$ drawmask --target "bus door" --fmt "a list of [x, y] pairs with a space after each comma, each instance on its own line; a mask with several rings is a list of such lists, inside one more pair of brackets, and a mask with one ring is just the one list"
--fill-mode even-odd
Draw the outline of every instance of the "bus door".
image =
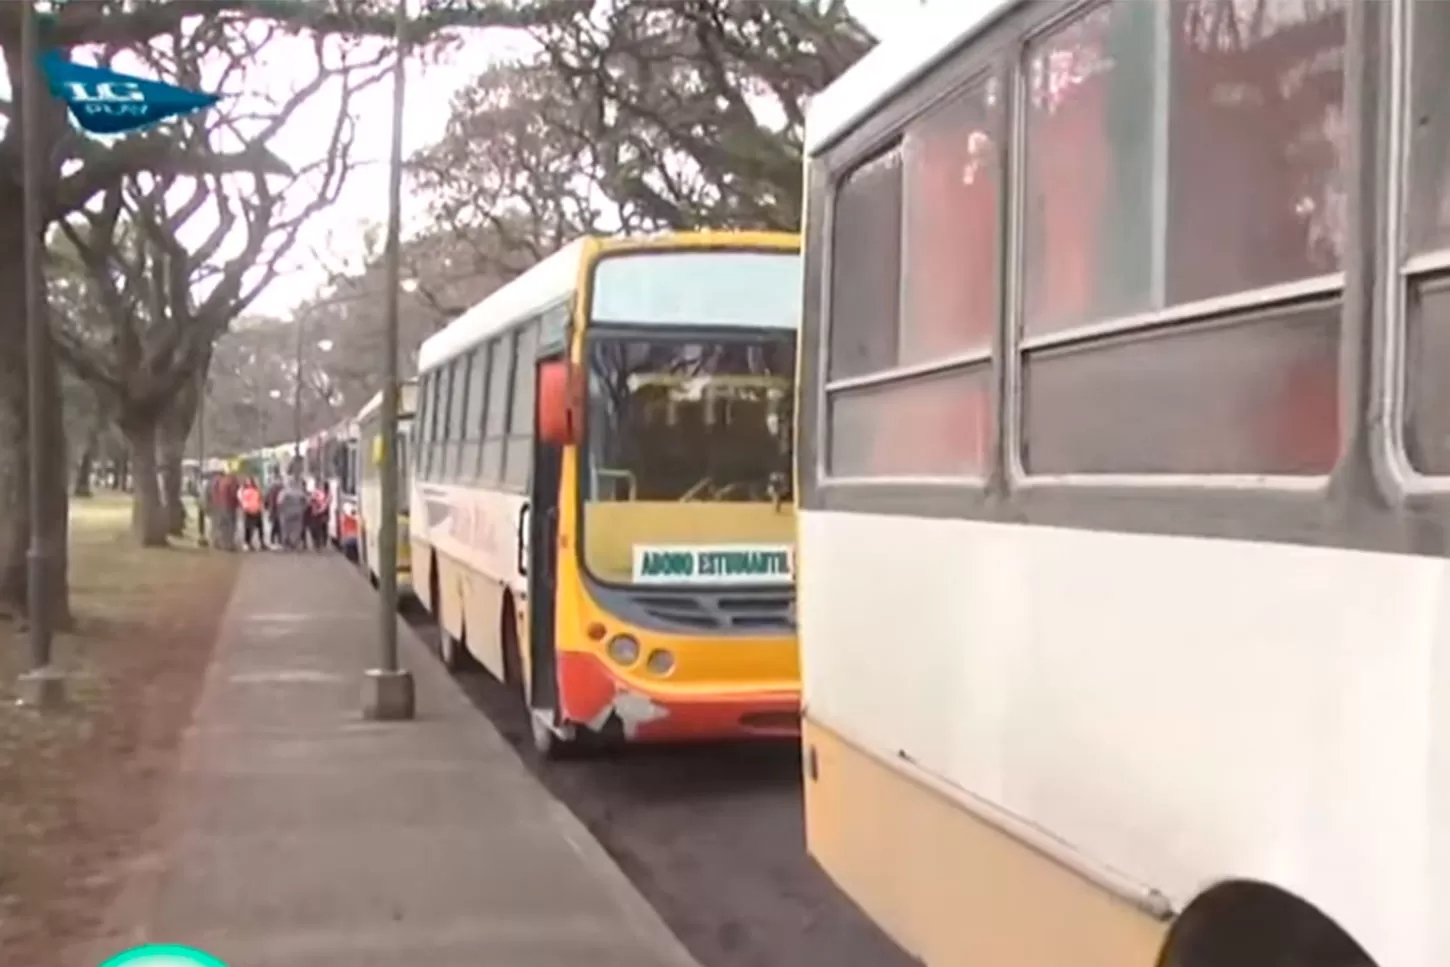
[[[557, 708], [558, 694], [555, 655], [555, 612], [558, 554], [559, 497], [561, 484], [563, 446], [543, 441], [536, 432], [533, 447], [533, 469], [529, 497], [522, 512], [527, 518], [528, 545], [519, 547], [520, 566], [525, 572], [528, 585], [530, 685], [529, 705], [535, 709], [552, 711]], [[538, 365], [561, 359], [562, 353], [538, 359]], [[526, 527], [520, 527], [521, 542]]]

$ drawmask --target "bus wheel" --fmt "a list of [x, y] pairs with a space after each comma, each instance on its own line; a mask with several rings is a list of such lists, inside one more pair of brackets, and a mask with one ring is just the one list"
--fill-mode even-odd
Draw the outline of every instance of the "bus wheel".
[[500, 620], [500, 634], [502, 645], [503, 682], [506, 687], [521, 697], [527, 707], [530, 697], [525, 686], [522, 670], [521, 652], [513, 597], [506, 593]]
[[466, 667], [468, 652], [465, 642], [454, 636], [440, 625], [439, 630], [439, 652], [442, 663], [449, 672], [457, 672], [462, 670]]

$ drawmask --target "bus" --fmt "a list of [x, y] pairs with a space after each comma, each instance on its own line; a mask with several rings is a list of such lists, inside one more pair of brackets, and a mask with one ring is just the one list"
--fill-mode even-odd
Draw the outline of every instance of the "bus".
[[[382, 394], [379, 390], [356, 416], [355, 472], [358, 483], [358, 545], [360, 560], [374, 586], [378, 585], [380, 577], [379, 526], [382, 505], [380, 464], [382, 459], [381, 436]], [[414, 379], [400, 383], [397, 423], [397, 463], [400, 486], [398, 492], [397, 582], [399, 601], [414, 596], [409, 533], [411, 515], [406, 499], [411, 452], [410, 440], [417, 396], [417, 384]]]
[[1450, 962], [1450, 545], [1450, 279], [1450, 4], [1435, 2], [993, 2], [929, 6], [812, 100], [806, 127], [806, 202], [797, 471], [807, 848], [840, 887], [927, 967], [1110, 965], [1114, 967], [1442, 967]]
[[328, 541], [351, 561], [359, 561], [357, 530], [358, 507], [356, 478], [357, 460], [357, 422], [350, 418], [314, 435], [307, 442], [304, 451], [305, 473], [325, 487], [329, 498]]
[[791, 233], [709, 232], [575, 240], [491, 295], [421, 346], [412, 539], [418, 591], [440, 627], [444, 663], [454, 669], [477, 664], [519, 692], [529, 708], [534, 744], [545, 757], [628, 742], [795, 736], [799, 733], [798, 658], [794, 629], [794, 509], [790, 493], [795, 342], [800, 310], [799, 237]]

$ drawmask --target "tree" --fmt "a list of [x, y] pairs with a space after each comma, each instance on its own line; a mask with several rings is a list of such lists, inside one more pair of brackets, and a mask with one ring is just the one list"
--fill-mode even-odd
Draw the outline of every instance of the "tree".
[[[205, 413], [205, 435], [208, 454], [232, 455], [292, 439], [294, 418], [293, 407], [297, 376], [296, 322], [253, 317], [240, 322], [216, 343]], [[303, 354], [301, 402], [304, 434], [340, 422], [349, 411], [361, 406], [362, 399], [348, 400], [345, 388], [334, 374], [334, 358], [344, 351], [342, 344], [309, 329], [312, 336]], [[331, 351], [325, 351], [316, 344], [321, 343]]]
[[67, 465], [72, 471], [71, 481], [72, 495], [79, 497], [91, 496], [91, 479], [104, 434], [110, 422], [107, 411], [102, 401], [86, 382], [69, 369], [64, 369], [61, 373], [65, 436], [69, 445]]
[[[353, 122], [350, 111], [352, 94], [384, 77], [381, 52], [359, 60], [320, 38], [313, 43], [314, 74], [255, 128], [244, 150], [260, 161], [252, 171], [196, 178], [147, 175], [127, 176], [105, 190], [97, 203], [60, 222], [61, 230], [84, 271], [57, 308], [55, 334], [61, 357], [105, 398], [128, 444], [136, 481], [132, 530], [144, 545], [159, 545], [183, 526], [181, 463], [215, 340], [276, 276], [305, 219], [335, 200], [349, 169]], [[283, 179], [267, 161], [266, 143], [301, 105], [314, 100], [327, 83], [335, 81], [340, 93], [330, 138], [321, 157]], [[236, 113], [218, 110], [192, 123], [184, 136], [200, 146], [243, 130]], [[260, 46], [255, 37], [243, 35], [242, 52], [250, 55]]]
[[[58, 6], [41, 40], [61, 52], [96, 44], [109, 49], [139, 49], [159, 37], [180, 35], [201, 42], [215, 31], [251, 22], [276, 24], [296, 33], [384, 36], [392, 32], [391, 4], [381, 0], [112, 0], [76, 0]], [[164, 175], [209, 174], [253, 170], [256, 159], [217, 147], [198, 155], [168, 136], [167, 126], [103, 143], [71, 129], [62, 103], [41, 96], [36, 157], [44, 159], [42, 208], [49, 219], [64, 217], [126, 177], [148, 172]], [[24, 300], [11, 299], [0, 305], [0, 343], [10, 350], [0, 356], [0, 606], [26, 608], [26, 550], [30, 531], [28, 389], [35, 379], [48, 417], [47, 438], [63, 438], [55, 362], [48, 358], [39, 372], [30, 373], [26, 365]], [[30, 4], [0, 3], [0, 45], [14, 97], [0, 104], [0, 116], [8, 122], [0, 139], [0, 291], [24, 292], [24, 234], [20, 136], [27, 75], [20, 62], [21, 24]], [[456, 27], [526, 26], [577, 14], [590, 5], [580, 0], [426, 0], [412, 27], [417, 42]], [[64, 447], [46, 447], [46, 499], [40, 531], [53, 549], [50, 610], [60, 619], [67, 611], [64, 549], [66, 522]]]
[[847, 12], [843, 0], [683, 0], [677, 3], [615, 3], [589, 17], [562, 19], [534, 29], [540, 51], [522, 62], [491, 67], [456, 98], [445, 137], [412, 161], [416, 180], [432, 197], [434, 215], [441, 224], [476, 235], [481, 227], [503, 242], [502, 269], [516, 271], [577, 234], [591, 231], [743, 227], [797, 229], [800, 218], [804, 103], [869, 49], [872, 40]]

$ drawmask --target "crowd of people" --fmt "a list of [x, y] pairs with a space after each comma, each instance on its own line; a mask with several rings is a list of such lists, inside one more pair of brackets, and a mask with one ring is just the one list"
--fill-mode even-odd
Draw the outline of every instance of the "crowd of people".
[[299, 473], [273, 474], [265, 489], [254, 476], [241, 476], [228, 469], [213, 477], [205, 489], [206, 499], [202, 502], [203, 510], [210, 522], [212, 542], [220, 549], [257, 551], [273, 549], [296, 550], [324, 550], [328, 543], [328, 514], [330, 510], [330, 495], [323, 481], [304, 479]]

